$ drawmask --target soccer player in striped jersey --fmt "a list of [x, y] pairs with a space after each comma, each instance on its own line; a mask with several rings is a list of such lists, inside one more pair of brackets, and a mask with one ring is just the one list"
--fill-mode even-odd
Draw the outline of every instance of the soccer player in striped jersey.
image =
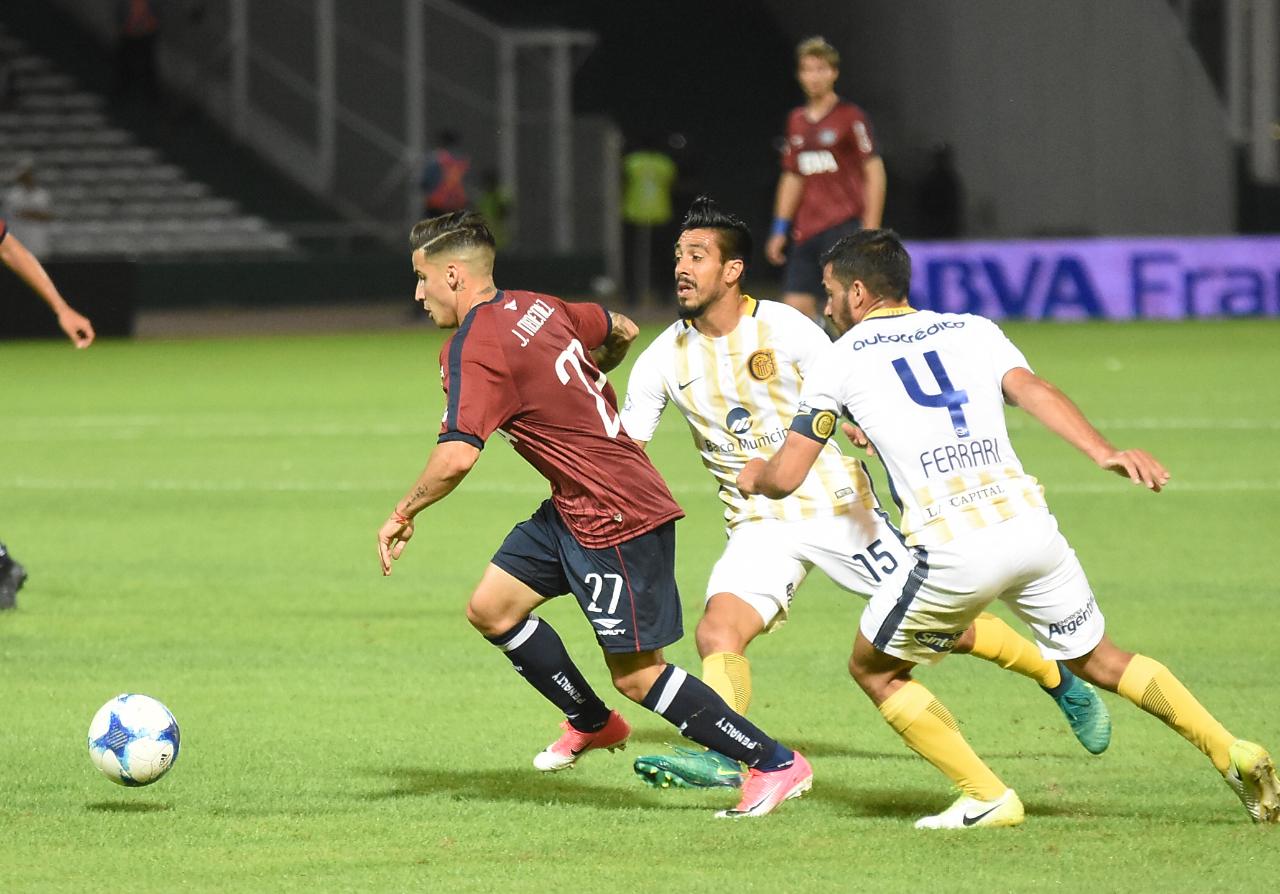
[[[697, 450], [716, 481], [729, 530], [727, 547], [711, 573], [706, 592], [706, 609], [695, 634], [706, 682], [742, 714], [749, 709], [752, 673], [744, 652], [754, 638], [784, 622], [794, 593], [814, 565], [840, 586], [856, 593], [901, 592], [915, 561], [880, 509], [864, 465], [829, 443], [821, 450], [813, 468], [793, 494], [780, 501], [740, 493], [735, 479], [750, 457], [770, 457], [784, 441], [805, 378], [831, 343], [823, 331], [798, 311], [779, 302], [759, 302], [742, 292], [744, 269], [751, 250], [750, 233], [744, 223], [701, 196], [686, 215], [675, 251], [676, 290], [681, 319], [663, 332], [635, 362], [621, 419], [629, 436], [643, 444], [651, 440], [665, 406], [673, 403], [685, 418]], [[957, 647], [1036, 680], [1052, 694], [1086, 749], [1099, 754], [1109, 742], [1110, 723], [1104, 704], [1088, 686], [1036, 652], [1035, 647], [994, 615], [982, 615]], [[734, 785], [740, 778], [737, 765], [714, 753], [679, 749], [672, 755], [641, 756], [635, 767], [642, 780], [658, 786]], [[952, 648], [949, 640], [932, 644], [935, 649]]]
[[1019, 798], [970, 748], [949, 711], [911, 674], [916, 664], [939, 661], [949, 651], [928, 646], [959, 636], [987, 605], [999, 598], [1032, 629], [1043, 653], [1094, 685], [1115, 692], [1173, 728], [1205, 754], [1237, 794], [1253, 822], [1280, 823], [1280, 785], [1271, 756], [1260, 745], [1237, 738], [1219, 723], [1165, 666], [1146, 656], [1122, 651], [1105, 634], [1104, 619], [1076, 555], [1064, 539], [1035, 479], [1025, 473], [1010, 442], [1004, 415], [1005, 403], [1021, 407], [1097, 464], [1157, 493], [1170, 475], [1150, 453], [1112, 446], [1064, 393], [1032, 372], [1024, 357], [993, 322], [974, 315], [917, 311], [909, 306], [910, 258], [893, 231], [863, 231], [840, 240], [823, 258], [830, 315], [844, 335], [833, 344], [806, 381], [800, 407], [784, 445], [769, 461], [750, 461], [737, 480], [742, 492], [782, 498], [801, 485], [825, 449], [838, 414], [849, 414], [883, 461], [903, 508], [902, 529], [915, 554], [912, 577], [900, 591], [875, 593], [863, 614], [850, 665], [852, 675], [904, 741], [948, 776], [963, 793], [947, 810], [916, 822], [920, 829], [1018, 825], [1025, 815]]

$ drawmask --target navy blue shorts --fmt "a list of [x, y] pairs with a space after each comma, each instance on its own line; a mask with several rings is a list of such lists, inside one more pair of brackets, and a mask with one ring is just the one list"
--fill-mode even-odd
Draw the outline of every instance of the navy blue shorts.
[[862, 229], [859, 219], [854, 219], [820, 232], [802, 243], [790, 247], [784, 274], [783, 288], [785, 293], [807, 293], [818, 299], [820, 307], [825, 303], [826, 295], [822, 282], [821, 256], [841, 238]]
[[675, 550], [674, 520], [614, 547], [591, 550], [580, 545], [563, 521], [549, 499], [530, 518], [514, 527], [490, 561], [546, 598], [573, 593], [593, 627], [601, 647], [608, 652], [641, 652], [655, 650], [677, 642], [683, 635], [681, 603], [674, 573]]

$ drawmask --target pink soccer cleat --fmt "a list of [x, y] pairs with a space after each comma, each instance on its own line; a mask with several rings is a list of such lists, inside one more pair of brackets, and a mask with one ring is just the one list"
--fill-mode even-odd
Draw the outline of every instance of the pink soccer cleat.
[[788, 767], [768, 772], [751, 769], [743, 785], [741, 802], [735, 808], [717, 812], [716, 816], [722, 818], [758, 817], [769, 813], [786, 800], [799, 797], [810, 789], [812, 784], [812, 769], [808, 761], [798, 752], [794, 752], [794, 760]]
[[601, 729], [594, 732], [583, 732], [573, 727], [568, 720], [562, 722], [563, 735], [533, 759], [534, 765], [539, 771], [552, 772], [572, 767], [580, 756], [590, 750], [605, 748], [611, 751], [625, 748], [625, 743], [631, 732], [631, 726], [616, 710], [610, 712], [609, 719]]

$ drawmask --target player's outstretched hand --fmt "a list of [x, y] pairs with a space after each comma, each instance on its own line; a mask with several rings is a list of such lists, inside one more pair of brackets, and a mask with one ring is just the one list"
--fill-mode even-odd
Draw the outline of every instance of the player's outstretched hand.
[[59, 313], [57, 318], [60, 327], [77, 348], [84, 348], [92, 344], [95, 334], [90, 321], [72, 308], [67, 307]]
[[767, 241], [765, 247], [765, 255], [767, 260], [774, 266], [781, 266], [786, 262], [785, 249], [787, 242], [787, 235], [773, 235]]
[[413, 522], [395, 510], [381, 528], [378, 535], [378, 548], [383, 576], [391, 575], [391, 562], [400, 558], [414, 531]]
[[1154, 457], [1145, 451], [1137, 449], [1130, 449], [1115, 452], [1103, 458], [1099, 463], [1100, 467], [1130, 479], [1134, 484], [1144, 486], [1155, 492], [1160, 492], [1170, 479], [1170, 474]]
[[865, 449], [867, 457], [873, 457], [877, 456], [876, 450], [860, 427], [856, 425], [846, 422], [842, 422], [841, 427], [846, 437], [857, 447]]
[[749, 460], [739, 474], [737, 481], [737, 485], [740, 492], [745, 495], [751, 495], [758, 494], [757, 484], [766, 464], [764, 459], [757, 457]]

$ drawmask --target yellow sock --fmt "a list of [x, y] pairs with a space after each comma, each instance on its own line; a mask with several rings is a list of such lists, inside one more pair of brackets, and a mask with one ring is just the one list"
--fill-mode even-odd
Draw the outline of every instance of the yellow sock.
[[973, 623], [975, 642], [971, 652], [973, 656], [995, 663], [1001, 667], [1032, 679], [1045, 688], [1053, 688], [1061, 683], [1061, 675], [1056, 663], [1043, 658], [1033, 643], [1021, 636], [999, 617], [983, 612]]
[[891, 727], [901, 736], [908, 746], [931, 763], [949, 778], [968, 796], [987, 801], [995, 800], [1004, 793], [1006, 786], [976, 754], [960, 732], [958, 724], [947, 708], [921, 683], [911, 680], [879, 705], [879, 710]]
[[746, 716], [750, 704], [752, 692], [750, 666], [749, 662], [743, 655], [730, 652], [719, 652], [710, 655], [703, 659], [703, 667], [702, 680], [739, 714]]
[[1160, 663], [1143, 655], [1135, 654], [1120, 679], [1117, 690], [1120, 695], [1161, 720], [1176, 731], [1209, 757], [1219, 771], [1225, 773], [1230, 765], [1229, 750], [1234, 738], [1196, 699], [1170, 671]]

